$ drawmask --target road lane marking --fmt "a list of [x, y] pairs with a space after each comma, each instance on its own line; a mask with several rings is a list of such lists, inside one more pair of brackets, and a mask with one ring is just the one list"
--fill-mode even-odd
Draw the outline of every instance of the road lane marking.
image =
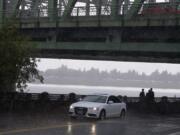
[[8, 131], [0, 132], [0, 135], [5, 135], [17, 133], [30, 132], [41, 130], [53, 129], [58, 128], [68, 127], [69, 125], [74, 126], [76, 126], [87, 125], [91, 123], [80, 123], [78, 124], [70, 124], [58, 125], [50, 126], [42, 127], [32, 128], [20, 129]]

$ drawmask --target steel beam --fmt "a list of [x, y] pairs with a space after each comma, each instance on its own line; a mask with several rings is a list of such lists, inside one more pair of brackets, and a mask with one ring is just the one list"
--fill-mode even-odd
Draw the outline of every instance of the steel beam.
[[116, 18], [118, 14], [120, 8], [123, 1], [124, 0], [112, 0], [111, 7], [111, 16], [114, 18]]
[[36, 53], [39, 53], [37, 57], [50, 58], [58, 58], [79, 59], [83, 59], [104, 60], [131, 61], [148, 62], [157, 62], [176, 63], [180, 63], [180, 47], [178, 43], [172, 44], [174, 43], [124, 43], [120, 44], [94, 43], [75, 43], [69, 42], [67, 43], [35, 43], [38, 50], [40, 51]]
[[86, 5], [86, 16], [89, 16], [90, 12], [90, 0], [87, 0]]
[[35, 43], [37, 48], [40, 49], [45, 49], [56, 50], [60, 49], [75, 50], [85, 50], [104, 51], [126, 51], [145, 52], [170, 53], [180, 53], [180, 48], [179, 43], [155, 43], [151, 42], [145, 43], [128, 42], [122, 43], [107, 43], [89, 42], [76, 43], [72, 42], [32, 42], [32, 44]]
[[54, 20], [57, 18], [57, 0], [48, 0], [48, 16], [52, 22]]
[[32, 8], [31, 6], [32, 10], [32, 16], [34, 17], [38, 17], [39, 15], [39, 9], [38, 11], [39, 1], [37, 0], [33, 0], [32, 3]]
[[15, 17], [16, 17], [18, 13], [20, 5], [21, 5], [22, 1], [23, 0], [13, 0], [12, 3], [12, 15], [10, 16]]
[[[89, 0], [90, 4], [98, 5], [97, 4], [99, 3], [98, 0], [90, 0], [90, 2]], [[102, 0], [101, 3], [102, 6], [106, 6], [108, 2], [108, 0]], [[78, 0], [78, 2], [83, 2], [87, 3], [88, 0]]]
[[124, 0], [123, 13], [123, 14], [127, 14], [128, 10], [129, 10], [129, 6], [132, 6], [130, 4], [130, 0]]
[[73, 9], [77, 1], [78, 0], [68, 0], [68, 3], [63, 14], [63, 19], [66, 18], [68, 18], [70, 16]]
[[98, 0], [98, 3], [96, 4], [97, 10], [97, 15], [100, 16], [101, 14], [101, 12], [102, 0]]
[[134, 16], [137, 15], [138, 12], [142, 6], [142, 4], [143, 4], [145, 0], [135, 0], [133, 4], [131, 6], [129, 10], [128, 9], [126, 16], [125, 14], [125, 19], [130, 19]]

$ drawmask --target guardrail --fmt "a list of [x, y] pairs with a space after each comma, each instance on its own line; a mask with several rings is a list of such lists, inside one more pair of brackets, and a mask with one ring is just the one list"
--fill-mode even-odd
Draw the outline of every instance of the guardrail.
[[[31, 100], [38, 100], [39, 96], [42, 93], [19, 93], [13, 94], [15, 93], [10, 93], [8, 94], [7, 95], [7, 100], [15, 99], [16, 100], [18, 98], [18, 100], [25, 100], [29, 99], [27, 97], [28, 94], [32, 96], [30, 96], [31, 98]], [[59, 100], [59, 98], [63, 95], [64, 97], [64, 101], [68, 101], [69, 97], [69, 94], [49, 94], [48, 96], [49, 96], [50, 101], [55, 101]], [[139, 101], [139, 97], [127, 97], [127, 102], [137, 102]], [[170, 102], [174, 102], [178, 101], [178, 102], [180, 101], [180, 97], [168, 97], [168, 101]], [[155, 97], [155, 101], [158, 102], [162, 101], [161, 100], [161, 97]], [[76, 97], [77, 100], [83, 96], [83, 97], [86, 95], [76, 95], [75, 93]], [[18, 96], [14, 98], [11, 97], [16, 96]]]
[[[58, 98], [63, 94], [51, 94], [49, 95], [50, 99], [50, 100], [54, 101], [58, 100]], [[129, 102], [139, 102], [139, 97], [128, 97], [127, 100]], [[171, 102], [173, 102], [180, 101], [180, 97], [168, 97], [168, 101]], [[32, 95], [32, 99], [34, 100], [38, 100], [38, 95], [41, 93], [31, 93]], [[155, 97], [155, 101], [158, 102], [160, 102], [161, 101], [161, 97]], [[65, 94], [65, 99], [67, 102], [68, 98], [68, 94]], [[81, 97], [81, 96], [85, 96], [83, 95], [76, 95], [76, 97], [77, 99]]]

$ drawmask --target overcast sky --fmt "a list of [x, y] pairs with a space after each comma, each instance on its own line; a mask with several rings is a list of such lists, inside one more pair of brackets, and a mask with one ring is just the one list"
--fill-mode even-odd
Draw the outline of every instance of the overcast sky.
[[135, 70], [139, 72], [137, 73], [141, 73], [143, 72], [147, 74], [151, 74], [153, 71], [158, 70], [161, 72], [165, 70], [173, 74], [175, 74], [178, 72], [180, 72], [180, 64], [171, 64], [157, 63], [153, 63], [127, 62], [108, 61], [97, 61], [83, 60], [57, 59], [41, 59], [41, 60], [38, 64], [38, 69], [42, 71], [44, 71], [48, 69], [55, 69], [61, 67], [62, 65], [66, 65], [69, 68], [75, 69], [88, 70], [92, 68], [97, 68], [102, 71], [103, 70], [109, 71], [115, 69], [122, 72], [126, 72], [129, 70]]

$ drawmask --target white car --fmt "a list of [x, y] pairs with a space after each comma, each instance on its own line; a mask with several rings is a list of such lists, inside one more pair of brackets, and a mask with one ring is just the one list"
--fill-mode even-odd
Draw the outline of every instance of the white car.
[[103, 94], [101, 95], [94, 95], [86, 96], [83, 100], [72, 104], [69, 109], [69, 115], [74, 118], [79, 116], [84, 117], [94, 118], [105, 119], [106, 117], [110, 117], [119, 116], [124, 117], [126, 112], [126, 104], [123, 102], [122, 102], [115, 96]]

